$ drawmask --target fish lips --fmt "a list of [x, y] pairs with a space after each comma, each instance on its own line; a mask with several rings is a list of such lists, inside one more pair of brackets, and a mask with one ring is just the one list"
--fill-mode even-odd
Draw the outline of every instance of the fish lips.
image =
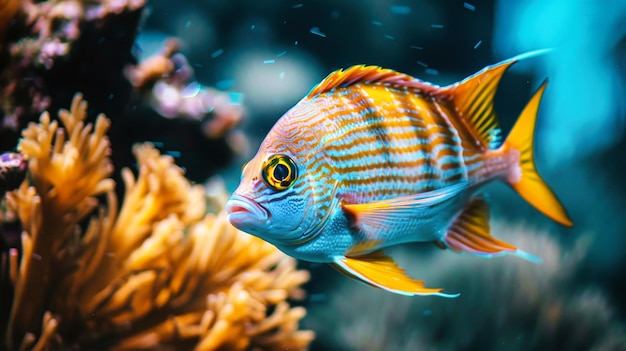
[[262, 227], [267, 226], [269, 219], [269, 214], [267, 210], [252, 199], [246, 196], [233, 194], [226, 204], [227, 218], [230, 223], [237, 228], [244, 231], [251, 230]]

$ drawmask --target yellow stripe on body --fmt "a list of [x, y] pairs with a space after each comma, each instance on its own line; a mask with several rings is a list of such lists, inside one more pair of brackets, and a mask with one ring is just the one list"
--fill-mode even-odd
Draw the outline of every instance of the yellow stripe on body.
[[323, 94], [319, 98], [324, 99], [324, 110], [333, 112], [319, 117], [325, 121], [325, 132], [323, 137], [324, 151], [340, 179], [360, 201], [373, 201], [394, 196], [406, 195], [442, 187], [450, 183], [465, 179], [474, 172], [466, 172], [467, 165], [477, 169], [481, 161], [481, 155], [474, 149], [469, 152], [463, 148], [463, 144], [453, 122], [454, 117], [446, 114], [452, 112], [437, 105], [437, 101], [410, 92], [374, 84], [358, 84]]

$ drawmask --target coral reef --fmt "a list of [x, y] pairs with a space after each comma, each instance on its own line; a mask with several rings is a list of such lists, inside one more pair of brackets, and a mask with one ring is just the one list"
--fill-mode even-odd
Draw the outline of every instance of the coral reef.
[[247, 152], [247, 142], [241, 131], [233, 128], [241, 122], [244, 113], [242, 104], [237, 99], [238, 94], [222, 92], [216, 89], [204, 86], [194, 80], [194, 71], [181, 51], [181, 44], [179, 40], [171, 38], [164, 42], [160, 51], [136, 65], [129, 65], [125, 71], [130, 82], [161, 116], [168, 118], [186, 118], [202, 122], [202, 130], [208, 137], [213, 139], [225, 137], [231, 148], [239, 153]]
[[[427, 298], [416, 299], [393, 295], [344, 279], [339, 288], [334, 291], [325, 305], [314, 307], [305, 324], [318, 332], [319, 340], [327, 342], [322, 348], [348, 350], [502, 350], [623, 350], [626, 346], [626, 329], [605, 294], [600, 289], [588, 286], [578, 287], [576, 275], [588, 249], [590, 237], [581, 237], [570, 250], [562, 247], [549, 235], [520, 226], [511, 226], [505, 222], [495, 222], [494, 232], [503, 233], [521, 247], [543, 258], [544, 262], [538, 265], [512, 257], [485, 259], [449, 253], [438, 253], [434, 256], [416, 258], [419, 251], [400, 248], [392, 254], [408, 268], [428, 267], [410, 273], [449, 290], [461, 292], [461, 296], [455, 299]], [[328, 318], [331, 313], [341, 315], [341, 321], [337, 322]]]
[[62, 126], [43, 112], [39, 124], [31, 123], [23, 134], [18, 150], [28, 158], [29, 177], [19, 188], [7, 194], [7, 221], [15, 217], [22, 224], [21, 251], [14, 247], [3, 255], [3, 262], [9, 262], [9, 276], [15, 291], [10, 317], [2, 327], [8, 349], [33, 350], [79, 349], [100, 350], [135, 350], [139, 349], [192, 350], [305, 349], [314, 336], [312, 332], [298, 330], [298, 322], [306, 313], [302, 307], [290, 308], [287, 298], [301, 298], [304, 292], [298, 287], [308, 279], [308, 272], [295, 269], [295, 261], [261, 240], [238, 231], [228, 224], [222, 209], [226, 196], [219, 182], [214, 182], [209, 192], [199, 185], [191, 185], [171, 157], [162, 155], [149, 143], [136, 145], [133, 151], [137, 159], [138, 175], [134, 175], [130, 169], [122, 169], [125, 193], [120, 207], [114, 189], [109, 141], [106, 135], [110, 122], [104, 115], [98, 116], [94, 125], [85, 123], [87, 106], [77, 94], [70, 110], [58, 112]]
[[8, 152], [6, 153], [0, 154], [0, 197], [4, 196], [5, 192], [18, 188], [26, 176], [27, 162], [25, 158], [19, 153]]
[[75, 91], [83, 91], [97, 101], [97, 106], [107, 113], [119, 114], [129, 105], [131, 88], [124, 78], [122, 72], [124, 66], [135, 61], [130, 52], [144, 5], [144, 0], [112, 1], [61, 1], [57, 0], [39, 1], [28, 0], [20, 1], [8, 0], [0, 10], [0, 22], [10, 26], [10, 30], [5, 29], [0, 48], [0, 106], [0, 149], [6, 150], [12, 147], [20, 130], [30, 121], [34, 121], [41, 112], [49, 108], [55, 109], [68, 102]]
[[[75, 91], [82, 91], [89, 101], [92, 109], [116, 118], [108, 135], [119, 151], [110, 157], [117, 169], [134, 164], [131, 145], [147, 140], [158, 140], [167, 149], [181, 153], [180, 164], [190, 170], [187, 175], [191, 180], [202, 181], [215, 174], [218, 168], [227, 164], [236, 153], [246, 152], [246, 138], [235, 128], [244, 114], [240, 103], [228, 94], [200, 84], [193, 79], [193, 71], [180, 51], [178, 41], [167, 41], [163, 52], [157, 57], [138, 64], [134, 53], [137, 45], [135, 41], [144, 14], [145, 0], [105, 0], [85, 1], [63, 0], [33, 1], [0, 1], [0, 35], [0, 57], [0, 151], [13, 150], [20, 132], [30, 122], [35, 121], [42, 111], [59, 109], [69, 103]], [[141, 108], [142, 97], [153, 104], [150, 108]], [[160, 117], [158, 113], [168, 117], [187, 117], [168, 120]], [[207, 158], [206, 149], [214, 150]], [[182, 142], [178, 135], [187, 135]]]

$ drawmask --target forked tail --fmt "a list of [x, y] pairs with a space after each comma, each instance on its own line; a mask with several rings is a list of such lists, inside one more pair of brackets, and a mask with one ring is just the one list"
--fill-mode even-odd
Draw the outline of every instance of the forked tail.
[[546, 80], [533, 96], [525, 107], [505, 142], [502, 147], [504, 151], [512, 149], [519, 151], [519, 173], [511, 175], [508, 179], [508, 183], [516, 190], [519, 195], [538, 210], [550, 218], [559, 223], [568, 227], [574, 225], [561, 203], [536, 170], [533, 154], [533, 150], [534, 132], [539, 105], [547, 84]]
[[[540, 211], [552, 219], [566, 226], [573, 225], [562, 205], [537, 172], [533, 157], [533, 137], [538, 107], [547, 83], [544, 83], [527, 104], [506, 141], [501, 145], [500, 130], [494, 109], [493, 101], [499, 81], [507, 68], [517, 61], [543, 54], [549, 50], [539, 50], [517, 56], [486, 68], [460, 82], [444, 88], [441, 93], [452, 101], [457, 112], [466, 126], [467, 130], [481, 150], [498, 150], [497, 154], [518, 155], [519, 164], [512, 167], [505, 179], [523, 198]], [[462, 252], [484, 257], [494, 257], [508, 254], [512, 254], [534, 262], [540, 262], [541, 259], [514, 246], [490, 235], [488, 204], [479, 196], [471, 199], [451, 224], [446, 233], [437, 245], [441, 247], [447, 247], [456, 252]]]

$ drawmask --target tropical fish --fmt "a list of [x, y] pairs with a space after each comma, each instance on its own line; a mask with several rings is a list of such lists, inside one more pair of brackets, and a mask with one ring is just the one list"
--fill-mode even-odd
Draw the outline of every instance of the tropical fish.
[[500, 130], [493, 106], [493, 98], [502, 75], [515, 61], [544, 53], [536, 51], [495, 64], [455, 84], [440, 87], [392, 70], [374, 66], [359, 65], [333, 72], [279, 119], [263, 141], [256, 155], [243, 167], [240, 184], [227, 203], [228, 220], [239, 229], [268, 241], [287, 254], [299, 259], [315, 262], [328, 262], [345, 274], [373, 286], [404, 295], [434, 295], [453, 297], [459, 295], [444, 293], [442, 288], [427, 288], [423, 281], [412, 279], [382, 250], [388, 246], [411, 242], [433, 242], [439, 247], [479, 256], [490, 257], [513, 254], [537, 263], [541, 259], [490, 235], [488, 204], [478, 190], [486, 184], [497, 179], [507, 183], [535, 208], [558, 223], [568, 226], [574, 225], [560, 202], [537, 172], [533, 156], [533, 137], [537, 112], [547, 81], [542, 84], [524, 108], [507, 139], [501, 143]]

